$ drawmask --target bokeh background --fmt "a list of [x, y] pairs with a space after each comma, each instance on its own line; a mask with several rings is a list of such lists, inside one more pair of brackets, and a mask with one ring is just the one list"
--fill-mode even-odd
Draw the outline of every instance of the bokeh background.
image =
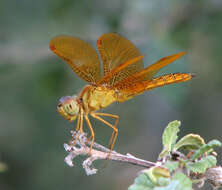
[[[59, 190], [88, 189], [126, 189], [131, 184], [141, 168], [125, 164], [111, 162], [96, 175], [87, 177], [81, 166], [82, 158], [77, 158], [75, 168], [68, 167], [63, 161], [66, 154], [62, 145], [70, 139], [70, 130], [74, 128], [73, 124], [66, 121], [56, 113], [56, 108], [59, 98], [65, 95], [71, 95], [79, 92], [85, 83], [75, 75], [67, 65], [50, 51], [48, 47], [49, 40], [57, 34], [70, 34], [88, 41], [95, 47], [97, 38], [105, 32], [117, 32], [131, 40], [145, 56], [143, 65], [147, 66], [162, 57], [181, 51], [188, 51], [187, 55], [160, 71], [160, 73], [181, 72], [189, 72], [196, 73], [197, 77], [190, 82], [168, 86], [147, 92], [127, 102], [110, 106], [104, 111], [120, 115], [119, 130], [119, 137], [115, 146], [116, 150], [122, 153], [130, 153], [147, 160], [155, 161], [161, 149], [161, 135], [165, 126], [171, 121], [176, 119], [182, 122], [180, 136], [189, 133], [198, 133], [208, 141], [215, 138], [222, 140], [221, 118], [222, 102], [222, 4], [221, 0], [202, 1], [150, 0], [60, 0], [40, 0], [36, 1], [24, 0], [16, 0], [12, 1], [0, 0], [0, 158], [0, 162], [7, 165], [7, 171], [0, 173], [0, 190], [26, 190], [49, 189]], [[99, 123], [93, 121], [96, 133], [96, 141], [106, 145], [111, 134], [111, 130]], [[97, 162], [97, 168], [103, 168], [104, 162]], [[221, 161], [221, 153], [217, 158]]]

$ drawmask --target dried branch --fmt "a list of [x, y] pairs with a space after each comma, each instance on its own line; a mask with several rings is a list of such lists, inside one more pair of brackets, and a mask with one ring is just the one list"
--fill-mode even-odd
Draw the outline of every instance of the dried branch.
[[204, 175], [204, 178], [216, 189], [222, 186], [222, 167], [220, 166], [215, 166], [217, 167], [209, 168]]
[[[93, 148], [89, 156], [90, 149], [89, 147], [91, 143], [90, 141], [89, 143], [87, 138], [86, 133], [82, 133], [74, 131], [71, 131], [73, 139], [68, 144], [64, 144], [64, 148], [69, 154], [66, 156], [65, 161], [70, 167], [74, 166], [73, 160], [78, 156], [82, 155], [88, 157], [83, 161], [82, 165], [87, 175], [92, 175], [97, 173], [97, 169], [92, 166], [95, 160], [107, 160], [109, 157], [109, 160], [128, 163], [131, 164], [141, 166], [146, 168], [150, 168], [156, 166], [163, 166], [168, 159], [169, 158], [158, 160], [156, 163], [140, 159], [128, 153], [125, 155], [112, 151], [111, 154], [109, 149], [97, 143], [93, 143]], [[196, 178], [199, 188], [203, 186], [206, 180], [216, 189], [222, 185], [222, 166], [215, 166], [217, 167], [209, 168], [204, 174], [200, 175], [193, 173], [188, 176], [195, 181]], [[185, 155], [179, 152], [171, 152], [171, 157], [175, 160], [186, 160]]]
[[73, 160], [76, 156], [83, 155], [88, 156], [88, 158], [87, 159], [83, 161], [83, 168], [84, 168], [87, 175], [91, 175], [97, 173], [97, 169], [93, 168], [92, 165], [95, 160], [105, 160], [109, 157], [110, 160], [129, 163], [135, 165], [141, 166], [147, 168], [149, 168], [157, 165], [158, 164], [152, 162], [140, 159], [130, 154], [123, 155], [114, 151], [113, 150], [110, 154], [110, 150], [103, 146], [97, 143], [93, 143], [93, 148], [90, 155], [88, 155], [90, 149], [87, 145], [87, 141], [88, 141], [85, 133], [81, 133], [81, 134], [78, 132], [72, 131], [73, 140], [68, 144], [64, 144], [64, 147], [67, 152], [69, 152], [68, 156], [65, 158], [65, 162], [70, 166], [74, 166]]

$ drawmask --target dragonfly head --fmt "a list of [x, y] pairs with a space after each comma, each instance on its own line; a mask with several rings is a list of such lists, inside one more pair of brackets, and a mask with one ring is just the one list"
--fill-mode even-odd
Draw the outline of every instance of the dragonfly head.
[[59, 114], [60, 114], [66, 119], [70, 121], [74, 121], [78, 115], [79, 111], [79, 105], [77, 100], [77, 96], [66, 96], [62, 97], [59, 101], [59, 102], [57, 106], [57, 110]]

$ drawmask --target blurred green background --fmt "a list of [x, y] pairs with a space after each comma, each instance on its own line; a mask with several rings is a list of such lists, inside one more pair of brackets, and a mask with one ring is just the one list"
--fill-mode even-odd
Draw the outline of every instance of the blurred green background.
[[[0, 190], [27, 190], [52, 189], [57, 190], [64, 189], [68, 190], [79, 189], [126, 189], [131, 184], [141, 168], [125, 164], [111, 162], [96, 175], [87, 177], [81, 166], [82, 158], [77, 158], [75, 168], [68, 167], [63, 161], [66, 153], [62, 145], [70, 139], [70, 130], [75, 127], [56, 113], [56, 108], [59, 98], [65, 95], [71, 95], [79, 92], [85, 83], [75, 75], [67, 65], [50, 51], [48, 47], [49, 40], [57, 34], [70, 34], [88, 41], [95, 47], [97, 38], [105, 32], [118, 32], [132, 41], [145, 56], [143, 65], [147, 66], [162, 57], [181, 51], [188, 51], [187, 55], [165, 68], [159, 73], [182, 72], [189, 72], [196, 73], [197, 77], [190, 82], [172, 85], [150, 91], [131, 100], [120, 104], [115, 104], [107, 108], [106, 112], [120, 115], [119, 130], [119, 137], [115, 146], [116, 150], [122, 153], [130, 153], [147, 160], [155, 161], [161, 149], [161, 134], [168, 122], [177, 119], [182, 121], [182, 129], [181, 136], [187, 133], [198, 133], [208, 141], [214, 138], [221, 139], [222, 71], [222, 0], [200, 1], [188, 0], [184, 1], [168, 0], [111, 0], [40, 0], [36, 1], [24, 0], [18, 0], [12, 1], [0, 0], [0, 152], [0, 161], [8, 165], [8, 170], [0, 174]], [[108, 127], [104, 127], [101, 123], [94, 122], [97, 142], [107, 145], [111, 132]], [[97, 161], [97, 167], [102, 168], [104, 163]], [[221, 153], [217, 160], [221, 160]]]

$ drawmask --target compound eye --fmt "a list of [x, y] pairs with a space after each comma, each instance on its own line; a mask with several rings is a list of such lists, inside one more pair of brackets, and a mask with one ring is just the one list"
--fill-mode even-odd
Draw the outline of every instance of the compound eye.
[[62, 107], [62, 103], [58, 103], [58, 106], [56, 107], [61, 108]]

